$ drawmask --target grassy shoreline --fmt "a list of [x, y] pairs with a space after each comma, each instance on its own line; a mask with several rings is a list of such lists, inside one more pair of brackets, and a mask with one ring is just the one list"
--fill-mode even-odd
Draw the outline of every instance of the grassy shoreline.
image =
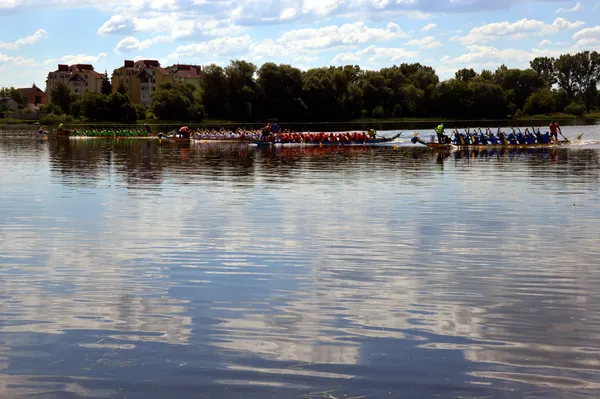
[[[600, 112], [593, 112], [580, 117], [574, 115], [562, 113], [534, 115], [517, 118], [493, 119], [460, 119], [433, 117], [408, 118], [394, 117], [377, 119], [373, 118], [364, 118], [345, 121], [305, 122], [297, 121], [288, 121], [280, 123], [287, 126], [327, 126], [331, 125], [346, 126], [378, 125], [382, 126], [396, 124], [437, 124], [441, 122], [449, 124], [469, 124], [473, 123], [502, 124], [508, 124], [525, 126], [532, 122], [553, 120], [570, 122], [574, 121], [593, 122], [600, 120]], [[81, 121], [76, 121], [64, 124], [71, 127], [96, 125], [101, 126], [131, 126], [147, 124], [151, 126], [175, 126], [188, 125], [196, 127], [260, 127], [265, 125], [266, 121], [247, 121], [215, 120], [207, 119], [201, 122], [179, 121], [139, 120], [134, 125], [115, 122], [94, 123]], [[38, 125], [39, 121], [34, 120], [0, 119], [0, 125]]]

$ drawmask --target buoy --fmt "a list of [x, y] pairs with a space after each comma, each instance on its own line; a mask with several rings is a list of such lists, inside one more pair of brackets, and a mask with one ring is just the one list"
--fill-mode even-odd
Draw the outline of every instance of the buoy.
[[393, 147], [394, 150], [398, 148], [397, 147], [395, 144]]

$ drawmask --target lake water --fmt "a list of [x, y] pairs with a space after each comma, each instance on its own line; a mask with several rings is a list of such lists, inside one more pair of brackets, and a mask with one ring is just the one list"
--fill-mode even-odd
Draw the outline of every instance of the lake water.
[[562, 129], [568, 138], [584, 131], [584, 141], [568, 148], [531, 151], [457, 152], [444, 155], [405, 142], [373, 148], [309, 148], [259, 149], [236, 145], [159, 145], [156, 140], [41, 140], [28, 130], [0, 129], [0, 396], [4, 398], [404, 398], [581, 398], [600, 397], [600, 126], [578, 126]]

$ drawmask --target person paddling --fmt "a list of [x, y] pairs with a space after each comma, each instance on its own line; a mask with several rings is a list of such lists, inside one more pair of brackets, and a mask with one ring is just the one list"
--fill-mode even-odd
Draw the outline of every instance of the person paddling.
[[550, 133], [551, 137], [555, 140], [555, 143], [558, 143], [558, 134], [559, 132], [562, 136], [562, 132], [557, 122], [553, 120], [549, 127], [550, 129]]
[[442, 144], [443, 143], [444, 135], [444, 124], [442, 123], [440, 123], [435, 130], [437, 135], [438, 141], [438, 143]]

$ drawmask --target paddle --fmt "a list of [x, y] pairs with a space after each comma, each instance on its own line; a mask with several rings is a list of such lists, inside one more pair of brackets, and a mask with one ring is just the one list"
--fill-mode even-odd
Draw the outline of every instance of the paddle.
[[559, 129], [559, 134], [565, 139], [567, 143], [570, 143], [570, 141], [564, 136], [560, 130]]

